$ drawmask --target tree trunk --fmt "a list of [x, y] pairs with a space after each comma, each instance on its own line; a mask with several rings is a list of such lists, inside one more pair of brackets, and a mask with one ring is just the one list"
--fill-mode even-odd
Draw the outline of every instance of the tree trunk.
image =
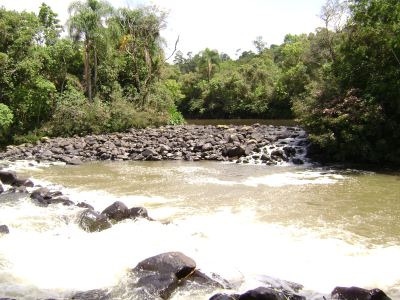
[[98, 62], [97, 53], [97, 49], [94, 45], [94, 95], [92, 96], [96, 96], [97, 92], [97, 76]]
[[84, 70], [85, 74], [84, 74], [86, 86], [86, 92], [90, 102], [91, 100], [92, 102], [92, 95], [91, 76], [91, 72], [89, 56], [90, 56], [90, 45], [88, 41], [85, 41], [85, 53], [84, 66]]

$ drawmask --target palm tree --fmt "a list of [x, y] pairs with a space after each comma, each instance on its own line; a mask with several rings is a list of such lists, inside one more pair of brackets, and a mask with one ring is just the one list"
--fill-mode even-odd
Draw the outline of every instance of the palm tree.
[[86, 0], [86, 2], [76, 1], [69, 6], [69, 11], [70, 17], [68, 21], [69, 34], [74, 41], [78, 42], [83, 41], [84, 49], [84, 77], [86, 89], [86, 93], [90, 101], [93, 99], [91, 55], [93, 55], [93, 76], [94, 94], [97, 90], [97, 74], [98, 58], [97, 41], [101, 38], [104, 33], [104, 26], [107, 19], [113, 12], [112, 6], [107, 1], [91, 0]]

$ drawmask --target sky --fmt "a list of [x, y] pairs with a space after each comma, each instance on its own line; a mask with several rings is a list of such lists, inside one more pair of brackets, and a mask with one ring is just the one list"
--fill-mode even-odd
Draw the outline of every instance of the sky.
[[[163, 30], [162, 35], [166, 41], [165, 50], [167, 56], [173, 51], [176, 39], [180, 36], [177, 48], [185, 54], [190, 51], [196, 53], [208, 47], [228, 54], [235, 59], [242, 51], [254, 49], [252, 41], [258, 36], [262, 36], [263, 40], [269, 45], [282, 43], [285, 35], [289, 33], [294, 34], [313, 32], [317, 27], [322, 26], [319, 16], [321, 8], [327, 0], [113, 0], [108, 2], [115, 7], [129, 6], [133, 8], [139, 5], [155, 5], [168, 13], [167, 28]], [[0, 0], [0, 5], [8, 9], [22, 10], [38, 12], [38, 8], [42, 2], [48, 4], [58, 15], [63, 25], [68, 17], [68, 7], [71, 0]]]

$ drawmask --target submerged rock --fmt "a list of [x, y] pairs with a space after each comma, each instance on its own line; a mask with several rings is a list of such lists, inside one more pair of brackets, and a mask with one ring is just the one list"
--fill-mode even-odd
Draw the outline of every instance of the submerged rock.
[[8, 226], [4, 225], [0, 225], [0, 234], [9, 234], [9, 230]]
[[337, 287], [332, 291], [331, 295], [332, 299], [339, 300], [391, 300], [383, 291], [379, 289], [375, 289], [369, 290], [357, 287]]
[[90, 209], [87, 209], [81, 213], [79, 217], [79, 221], [78, 222], [80, 227], [86, 231], [91, 232], [96, 232], [108, 229], [112, 226], [105, 215], [99, 214], [99, 213], [95, 211]]

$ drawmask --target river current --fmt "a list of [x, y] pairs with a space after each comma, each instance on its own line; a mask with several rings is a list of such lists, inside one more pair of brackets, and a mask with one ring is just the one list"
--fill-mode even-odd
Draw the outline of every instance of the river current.
[[[81, 208], [56, 205], [45, 208], [36, 206], [29, 198], [0, 198], [0, 223], [8, 225], [11, 234], [0, 236], [0, 297], [28, 299], [64, 298], [77, 291], [114, 286], [123, 281], [126, 271], [147, 257], [169, 251], [181, 251], [196, 261], [198, 268], [207, 274], [215, 273], [234, 284], [234, 291], [242, 292], [260, 286], [270, 277], [304, 284], [303, 294], [315, 300], [329, 294], [335, 286], [356, 286], [382, 289], [393, 299], [400, 299], [400, 175], [393, 173], [380, 173], [346, 169], [322, 168], [310, 165], [300, 166], [268, 166], [213, 162], [162, 161], [158, 162], [97, 162], [74, 166], [56, 165], [48, 166], [18, 163], [13, 166], [19, 173], [29, 176], [37, 184], [60, 187], [74, 202], [85, 201], [100, 211], [117, 200], [124, 202], [128, 206], [145, 206], [150, 216], [160, 222], [126, 220], [103, 232], [87, 233], [78, 227], [76, 220]], [[215, 291], [204, 293], [181, 290], [172, 299], [208, 299]]]

